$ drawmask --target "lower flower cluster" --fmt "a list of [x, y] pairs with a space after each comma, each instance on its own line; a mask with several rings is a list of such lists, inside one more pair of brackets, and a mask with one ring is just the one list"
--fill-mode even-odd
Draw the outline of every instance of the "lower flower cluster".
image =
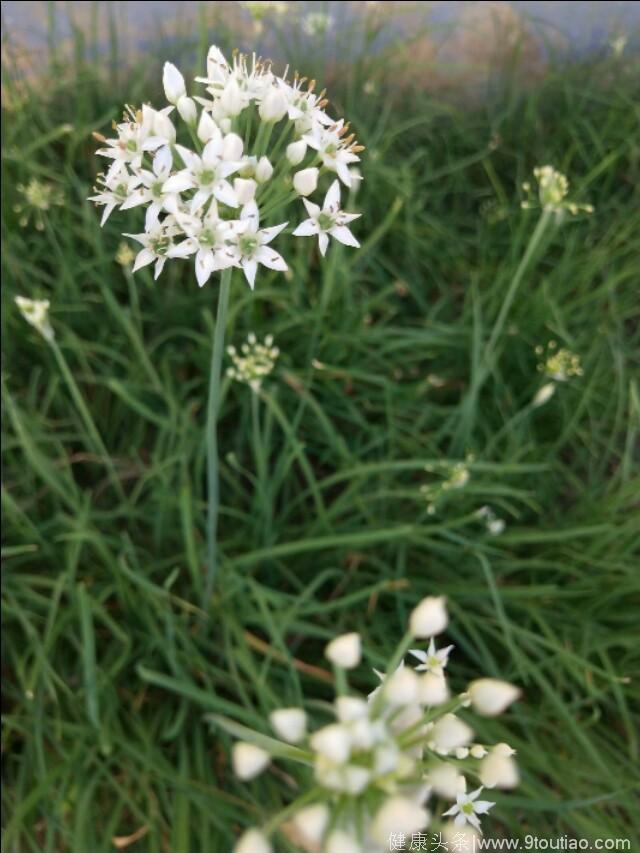
[[[254, 743], [249, 736], [233, 745], [233, 766], [238, 777], [248, 781], [267, 769], [274, 755], [285, 756], [308, 767], [308, 783], [291, 805], [260, 829], [250, 828], [237, 842], [235, 853], [269, 853], [272, 849], [269, 835], [278, 830], [303, 850], [332, 853], [371, 853], [390, 849], [391, 839], [436, 829], [445, 837], [467, 837], [481, 832], [480, 819], [495, 803], [483, 798], [483, 788], [514, 788], [520, 781], [512, 750], [505, 742], [492, 746], [477, 742], [465, 717], [468, 709], [489, 717], [502, 713], [519, 695], [519, 690], [508, 682], [486, 677], [472, 682], [462, 694], [452, 695], [445, 673], [452, 646], [437, 648], [433, 637], [445, 630], [449, 621], [444, 598], [428, 597], [413, 610], [408, 629], [384, 673], [376, 672], [381, 682], [366, 698], [349, 689], [346, 671], [356, 667], [361, 661], [361, 640], [356, 633], [339, 636], [326, 647], [326, 655], [334, 667], [337, 694], [331, 708], [332, 721], [309, 733], [307, 713], [301, 708], [279, 708], [270, 714], [270, 723], [279, 741], [257, 734]], [[430, 639], [427, 649], [411, 648], [418, 639]], [[408, 653], [419, 664], [412, 666], [404, 661]]]

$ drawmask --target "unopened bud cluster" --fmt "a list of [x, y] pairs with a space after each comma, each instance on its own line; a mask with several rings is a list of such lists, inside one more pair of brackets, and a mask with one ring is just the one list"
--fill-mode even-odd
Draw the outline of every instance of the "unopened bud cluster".
[[591, 214], [595, 210], [591, 204], [579, 204], [566, 199], [569, 191], [569, 182], [566, 176], [551, 166], [547, 165], [534, 168], [534, 176], [538, 185], [538, 195], [536, 200], [529, 182], [523, 183], [522, 188], [528, 198], [521, 203], [522, 209], [530, 209], [540, 206], [543, 210], [551, 212], [560, 217], [565, 210], [575, 216], [580, 212]]
[[545, 404], [554, 395], [556, 388], [556, 383], [565, 382], [574, 377], [578, 377], [583, 375], [580, 358], [577, 354], [566, 348], [559, 348], [556, 340], [550, 340], [545, 348], [541, 345], [536, 346], [535, 353], [541, 360], [537, 365], [537, 370], [550, 380], [538, 390], [533, 400], [534, 408]]
[[[298, 809], [294, 801], [283, 816], [271, 818], [263, 830], [249, 829], [237, 842], [235, 853], [273, 850], [269, 837], [276, 829], [294, 839], [304, 850], [334, 853], [372, 853], [389, 849], [390, 835], [415, 833], [428, 827], [446, 832], [457, 828], [471, 834], [481, 832], [480, 816], [488, 812], [495, 803], [481, 798], [483, 788], [514, 788], [519, 778], [513, 750], [504, 742], [491, 747], [477, 742], [466, 718], [467, 708], [486, 716], [500, 715], [519, 695], [519, 690], [508, 682], [486, 677], [470, 683], [463, 694], [452, 695], [445, 673], [453, 646], [437, 647], [434, 637], [448, 628], [448, 614], [444, 597], [427, 597], [411, 613], [408, 631], [393, 655], [385, 672], [376, 672], [381, 682], [366, 698], [349, 689], [346, 672], [360, 665], [362, 653], [360, 636], [355, 633], [341, 635], [330, 642], [325, 651], [336, 673], [337, 694], [332, 706], [332, 719], [312, 731], [306, 710], [296, 707], [277, 709], [270, 714], [271, 729], [294, 752], [289, 754], [308, 768], [308, 785], [301, 788]], [[269, 768], [272, 759], [266, 738], [255, 737], [259, 744], [247, 740], [234, 744], [233, 765], [238, 778], [251, 779]], [[427, 648], [411, 648], [420, 640], [428, 641]], [[407, 653], [418, 663], [413, 667], [404, 661]]]
[[254, 392], [258, 392], [265, 377], [272, 372], [279, 354], [279, 348], [273, 345], [273, 336], [267, 335], [263, 343], [259, 342], [254, 333], [250, 333], [238, 352], [235, 346], [227, 346], [227, 352], [233, 362], [233, 366], [227, 369], [227, 376], [236, 381], [249, 385]]

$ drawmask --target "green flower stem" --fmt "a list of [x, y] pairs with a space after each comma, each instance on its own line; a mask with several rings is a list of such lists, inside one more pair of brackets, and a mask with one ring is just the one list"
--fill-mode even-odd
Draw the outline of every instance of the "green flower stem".
[[542, 240], [552, 216], [552, 211], [544, 209], [531, 237], [524, 254], [517, 268], [503, 302], [485, 350], [485, 370], [489, 371], [491, 360], [495, 347], [504, 327], [510, 309], [525, 273]]
[[218, 562], [217, 545], [217, 528], [219, 509], [219, 470], [217, 436], [217, 421], [219, 412], [221, 373], [225, 331], [231, 280], [231, 267], [222, 271], [221, 277], [217, 312], [215, 326], [210, 370], [206, 433], [207, 469], [207, 566], [203, 606], [207, 603], [211, 595]]
[[264, 527], [264, 538], [266, 542], [271, 525], [271, 502], [268, 492], [268, 471], [267, 456], [260, 423], [260, 401], [259, 392], [251, 389], [251, 408], [252, 434], [258, 486], [258, 494]]
[[57, 363], [90, 439], [92, 450], [99, 456], [104, 458], [111, 482], [120, 499], [125, 503], [127, 499], [110, 456], [87, 407], [82, 394], [70, 370], [63, 353], [54, 338], [48, 341], [54, 354]]

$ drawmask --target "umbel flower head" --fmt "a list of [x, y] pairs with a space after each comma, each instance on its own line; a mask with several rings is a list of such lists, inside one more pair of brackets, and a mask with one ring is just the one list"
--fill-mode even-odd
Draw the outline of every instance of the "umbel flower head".
[[574, 377], [581, 377], [583, 373], [579, 355], [566, 348], [559, 348], [556, 340], [550, 340], [545, 348], [541, 345], [536, 346], [535, 354], [542, 359], [537, 366], [538, 372], [544, 375], [549, 381], [538, 390], [532, 401], [534, 408], [545, 404], [555, 393], [557, 383], [565, 382]]
[[[274, 75], [270, 62], [236, 53], [230, 63], [215, 45], [208, 51], [206, 75], [195, 79], [205, 87], [203, 95], [189, 95], [184, 77], [172, 63], [164, 63], [163, 84], [169, 106], [159, 110], [145, 104], [139, 110], [127, 106], [121, 123], [113, 125], [117, 135], [110, 139], [94, 134], [104, 145], [96, 152], [112, 162], [107, 172], [99, 177], [92, 201], [103, 208], [102, 225], [116, 209], [145, 208], [144, 231], [127, 235], [140, 244], [133, 271], [153, 263], [156, 279], [169, 259], [193, 260], [198, 284], [203, 287], [213, 273], [232, 267], [240, 268], [253, 289], [259, 265], [278, 271], [287, 271], [287, 262], [275, 247], [276, 238], [287, 229], [295, 236], [317, 235], [321, 253], [325, 255], [330, 237], [348, 246], [360, 246], [348, 225], [360, 215], [340, 209], [340, 182], [350, 188], [356, 179], [351, 168], [362, 150], [344, 119], [335, 120], [327, 114], [325, 92], [315, 93], [316, 83], [297, 76], [292, 80]], [[317, 190], [325, 194], [322, 206], [310, 199]]]
[[532, 192], [531, 184], [527, 182], [523, 183], [522, 187], [527, 196], [526, 200], [521, 203], [522, 209], [530, 209], [539, 206], [544, 210], [555, 214], [556, 218], [561, 218], [566, 210], [574, 216], [581, 212], [592, 214], [595, 208], [590, 204], [578, 204], [566, 198], [569, 191], [569, 182], [566, 176], [549, 165], [534, 168], [534, 176], [538, 184], [538, 197], [537, 202]]
[[[376, 672], [380, 682], [367, 698], [349, 689], [346, 672], [361, 663], [361, 637], [354, 633], [338, 636], [327, 645], [326, 655], [335, 668], [337, 691], [328, 719], [312, 730], [304, 708], [277, 708], [268, 718], [278, 740], [256, 733], [252, 744], [250, 729], [242, 729], [243, 741], [236, 742], [233, 752], [235, 770], [240, 779], [252, 779], [269, 767], [273, 757], [287, 757], [307, 767], [308, 784], [300, 783], [299, 797], [280, 815], [272, 816], [263, 829], [250, 828], [239, 840], [235, 850], [273, 850], [269, 836], [278, 829], [308, 851], [371, 853], [388, 850], [394, 838], [429, 831], [457, 831], [482, 832], [480, 820], [495, 804], [481, 795], [486, 788], [512, 789], [519, 781], [513, 750], [505, 742], [492, 747], [474, 741], [474, 733], [466, 718], [469, 709], [485, 716], [497, 716], [519, 697], [520, 690], [511, 684], [496, 678], [481, 678], [472, 682], [463, 694], [452, 695], [445, 672], [453, 646], [441, 645], [434, 637], [443, 633], [448, 625], [446, 602], [442, 596], [429, 596], [418, 604], [410, 616], [408, 631], [383, 672]], [[215, 721], [233, 733], [238, 733], [232, 722], [216, 716]], [[420, 664], [412, 668], [404, 659], [408, 651]], [[410, 648], [421, 640], [428, 641], [426, 648]]]

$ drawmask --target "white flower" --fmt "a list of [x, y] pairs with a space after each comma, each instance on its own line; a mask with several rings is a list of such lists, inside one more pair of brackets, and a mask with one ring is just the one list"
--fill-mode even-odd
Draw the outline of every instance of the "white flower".
[[307, 143], [302, 139], [289, 144], [286, 149], [286, 157], [290, 164], [294, 167], [298, 165], [304, 160], [307, 150]]
[[520, 690], [509, 682], [491, 678], [484, 678], [472, 682], [468, 689], [469, 698], [473, 707], [479, 713], [486, 716], [496, 716], [500, 714], [513, 702], [519, 698]]
[[229, 225], [231, 236], [231, 241], [238, 256], [237, 265], [243, 269], [247, 281], [250, 287], [254, 288], [257, 269], [259, 264], [276, 271], [285, 271], [289, 268], [281, 255], [268, 245], [286, 226], [286, 222], [279, 225], [263, 229], [259, 228], [260, 222], [257, 204], [253, 201], [243, 206], [239, 220], [230, 221]]
[[293, 177], [293, 185], [296, 192], [301, 196], [308, 196], [316, 190], [318, 182], [319, 170], [312, 167], [296, 172]]
[[159, 215], [164, 210], [174, 214], [178, 213], [179, 198], [177, 194], [165, 191], [164, 186], [169, 177], [172, 166], [172, 158], [171, 151], [168, 146], [164, 146], [153, 156], [152, 171], [141, 169], [136, 181], [143, 185], [131, 190], [121, 206], [122, 211], [144, 204], [148, 204], [145, 216], [145, 230], [150, 231], [159, 225]]
[[306, 731], [306, 714], [302, 709], [296, 708], [283, 708], [273, 711], [270, 715], [270, 721], [275, 731], [280, 738], [290, 743], [298, 743], [305, 737]]
[[103, 226], [114, 209], [127, 201], [142, 181], [142, 174], [133, 175], [129, 173], [124, 162], [116, 161], [106, 176], [100, 176], [97, 180], [96, 194], [88, 199], [99, 205], [103, 205], [104, 209], [100, 224]]
[[163, 190], [169, 193], [180, 193], [193, 189], [197, 190], [190, 203], [190, 212], [194, 214], [213, 196], [219, 201], [232, 208], [238, 206], [236, 195], [227, 178], [240, 168], [240, 162], [222, 160], [223, 140], [221, 135], [215, 134], [206, 144], [200, 156], [180, 145], [175, 146], [187, 168], [178, 172], [166, 181]]
[[348, 730], [345, 725], [337, 724], [330, 724], [320, 729], [313, 734], [310, 739], [310, 743], [313, 749], [326, 759], [335, 764], [342, 764], [348, 759], [351, 748], [351, 741]]
[[519, 773], [516, 763], [513, 759], [514, 751], [506, 743], [499, 743], [481, 760], [479, 771], [480, 780], [484, 786], [490, 788], [511, 789], [517, 786], [519, 782]]
[[454, 646], [450, 645], [439, 650], [436, 649], [434, 640], [431, 638], [427, 652], [420, 650], [410, 650], [410, 654], [417, 658], [421, 663], [416, 668], [417, 672], [425, 671], [433, 673], [437, 675], [443, 675], [443, 669], [447, 666], [449, 654], [453, 650]]
[[495, 803], [477, 799], [484, 788], [481, 787], [469, 794], [463, 793], [458, 794], [456, 798], [456, 804], [447, 811], [443, 813], [443, 816], [455, 816], [454, 825], [461, 827], [467, 823], [479, 831], [481, 831], [480, 822], [477, 816], [488, 813]]
[[367, 717], [369, 708], [368, 704], [363, 698], [352, 696], [338, 696], [335, 701], [336, 714], [339, 721], [343, 723], [350, 723]]
[[400, 796], [392, 796], [386, 800], [375, 815], [371, 829], [371, 835], [374, 841], [380, 844], [388, 844], [389, 838], [392, 834], [405, 834], [409, 835], [425, 828], [428, 824], [430, 819], [429, 812], [419, 804], [410, 799]]
[[329, 643], [325, 650], [326, 657], [336, 666], [346, 669], [350, 669], [355, 667], [360, 663], [361, 655], [361, 640], [358, 633], [353, 632], [342, 635], [336, 638]]
[[249, 385], [254, 392], [258, 392], [265, 377], [272, 372], [279, 354], [279, 348], [273, 345], [273, 335], [267, 335], [262, 344], [258, 341], [254, 333], [249, 333], [247, 340], [242, 346], [239, 353], [233, 345], [227, 347], [227, 351], [234, 365], [228, 369], [227, 374], [230, 378]]
[[360, 158], [355, 151], [361, 148], [353, 144], [352, 137], [342, 138], [349, 127], [341, 120], [331, 127], [327, 128], [317, 124], [312, 132], [305, 134], [303, 138], [309, 146], [317, 151], [324, 166], [331, 171], [336, 172], [340, 180], [349, 188], [352, 184], [352, 178], [349, 167], [352, 163], [359, 162]]
[[184, 78], [176, 66], [169, 62], [165, 62], [163, 70], [163, 87], [168, 101], [172, 104], [177, 104], [179, 99], [186, 95], [186, 90]]
[[330, 815], [329, 809], [327, 805], [323, 803], [317, 803], [300, 809], [296, 814], [293, 819], [294, 826], [307, 842], [314, 845], [319, 845], [322, 839], [329, 821]]
[[234, 847], [234, 853], [272, 853], [272, 847], [268, 840], [261, 832], [256, 829], [250, 829], [244, 833]]
[[141, 268], [155, 262], [154, 279], [158, 278], [162, 271], [172, 246], [172, 239], [178, 232], [173, 217], [168, 217], [163, 221], [144, 233], [134, 234], [125, 233], [124, 236], [134, 239], [144, 247], [137, 254], [132, 271], [135, 272]]
[[439, 719], [435, 724], [430, 734], [436, 749], [446, 753], [456, 749], [469, 743], [472, 739], [473, 735], [473, 731], [467, 724], [450, 712]]
[[[167, 139], [163, 136], [155, 134], [154, 126], [157, 115], [156, 111], [147, 105], [143, 105], [142, 110], [136, 113], [130, 111], [128, 116], [129, 120], [117, 125], [118, 137], [105, 140], [107, 147], [98, 149], [96, 153], [114, 161], [107, 174], [107, 181], [120, 169], [122, 164], [129, 164], [133, 170], [140, 169], [145, 152], [154, 151], [167, 144]], [[160, 112], [166, 115], [166, 110]], [[174, 109], [170, 106], [167, 110]]]
[[33, 300], [26, 297], [16, 296], [15, 301], [18, 308], [24, 319], [40, 333], [46, 341], [52, 341], [54, 338], [54, 332], [49, 320], [49, 310], [50, 304], [49, 300]]
[[445, 630], [448, 624], [448, 616], [446, 608], [446, 599], [443, 597], [426, 597], [419, 603], [413, 611], [410, 618], [410, 628], [411, 632], [415, 637], [424, 638], [431, 637], [440, 633]]
[[304, 18], [302, 24], [303, 29], [306, 34], [313, 37], [325, 34], [329, 29], [333, 22], [332, 16], [328, 14], [320, 12], [309, 12]]
[[242, 780], [248, 780], [252, 779], [261, 773], [268, 765], [270, 761], [270, 755], [262, 749], [251, 743], [239, 741], [234, 744], [232, 752], [232, 761], [235, 774]]
[[359, 218], [360, 214], [348, 214], [340, 209], [340, 189], [338, 181], [334, 181], [330, 187], [325, 197], [322, 209], [304, 197], [303, 201], [310, 218], [302, 222], [293, 232], [294, 236], [310, 236], [317, 235], [321, 254], [325, 255], [329, 241], [329, 235], [345, 245], [355, 247], [360, 245], [347, 226], [351, 221]]
[[230, 223], [219, 218], [217, 205], [213, 200], [207, 212], [202, 216], [190, 216], [178, 213], [178, 221], [187, 239], [169, 248], [167, 256], [173, 258], [186, 258], [195, 253], [195, 270], [198, 283], [201, 288], [206, 283], [213, 272], [238, 264], [239, 255], [229, 243], [230, 233]]

